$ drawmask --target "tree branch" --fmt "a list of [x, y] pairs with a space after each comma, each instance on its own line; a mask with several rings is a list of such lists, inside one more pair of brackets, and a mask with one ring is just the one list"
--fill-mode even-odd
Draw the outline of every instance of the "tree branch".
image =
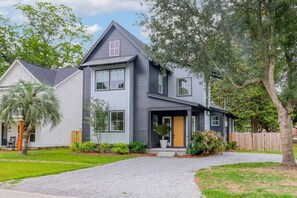
[[248, 85], [255, 84], [262, 82], [262, 79], [260, 78], [256, 78], [248, 80], [245, 81], [242, 85], [236, 84], [232, 78], [230, 76], [226, 75], [226, 76], [228, 79], [232, 84], [234, 86], [237, 88], [241, 89], [247, 87]]

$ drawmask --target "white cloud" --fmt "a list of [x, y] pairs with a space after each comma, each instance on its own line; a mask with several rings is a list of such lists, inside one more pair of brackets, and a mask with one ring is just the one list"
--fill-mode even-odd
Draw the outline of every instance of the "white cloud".
[[86, 25], [86, 30], [88, 34], [93, 35], [98, 32], [102, 30], [103, 28], [97, 24], [93, 24], [95, 25], [87, 26]]
[[82, 17], [85, 16], [91, 16], [118, 11], [139, 11], [144, 8], [142, 8], [139, 2], [141, 2], [138, 0], [0, 0], [0, 12], [14, 12], [14, 10], [13, 6], [18, 3], [34, 5], [33, 4], [38, 1], [49, 2], [56, 4], [63, 4], [73, 9], [76, 14]]

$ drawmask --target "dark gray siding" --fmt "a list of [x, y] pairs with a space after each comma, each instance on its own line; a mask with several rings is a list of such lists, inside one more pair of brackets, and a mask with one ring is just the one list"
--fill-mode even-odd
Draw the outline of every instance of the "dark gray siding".
[[111, 29], [105, 36], [90, 55], [86, 61], [94, 60], [96, 59], [100, 59], [109, 58], [109, 42], [115, 40], [120, 40], [120, 56], [126, 56], [135, 55], [139, 53], [139, 52], [136, 47], [134, 47], [130, 41], [118, 30], [116, 28], [112, 27]]
[[[211, 111], [210, 114], [210, 116], [215, 116], [219, 116], [219, 126], [212, 126], [211, 124], [210, 129], [214, 131], [220, 132], [223, 137], [224, 135], [224, 114], [220, 112]], [[211, 117], [210, 118], [210, 123], [211, 121]]]
[[168, 76], [164, 77], [163, 82], [163, 94], [158, 93], [158, 75], [161, 74], [160, 68], [156, 66], [155, 66], [151, 63], [150, 62], [149, 77], [149, 92], [155, 94], [159, 94], [164, 96], [168, 96]]
[[90, 139], [90, 125], [86, 123], [86, 118], [90, 115], [86, 108], [89, 104], [91, 99], [91, 69], [88, 67], [84, 67], [83, 70], [83, 101], [82, 126], [83, 137], [83, 141], [89, 141]]

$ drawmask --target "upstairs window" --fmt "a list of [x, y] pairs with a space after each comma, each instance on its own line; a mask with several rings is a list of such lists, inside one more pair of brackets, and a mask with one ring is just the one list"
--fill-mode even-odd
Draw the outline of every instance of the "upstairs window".
[[95, 89], [100, 91], [101, 90], [111, 90], [124, 89], [125, 87], [125, 69], [123, 68], [119, 69], [103, 70], [99, 70], [95, 72], [96, 77], [95, 78]]
[[211, 126], [220, 126], [220, 121], [219, 116], [211, 116]]
[[178, 78], [177, 81], [177, 95], [180, 96], [191, 96], [192, 94], [192, 79], [191, 77], [187, 77], [185, 78]]
[[120, 40], [113, 40], [115, 41], [110, 41], [109, 44], [109, 56], [111, 57], [115, 56], [119, 56], [120, 54]]
[[163, 94], [163, 82], [164, 84], [163, 80], [163, 76], [160, 74], [158, 74], [158, 93]]

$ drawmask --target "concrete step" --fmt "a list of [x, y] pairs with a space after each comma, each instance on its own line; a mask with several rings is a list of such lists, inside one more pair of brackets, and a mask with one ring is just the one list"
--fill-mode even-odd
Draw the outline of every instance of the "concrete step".
[[161, 151], [159, 152], [158, 152], [157, 156], [160, 157], [174, 157], [176, 154], [176, 152], [172, 152], [171, 150], [171, 152]]

